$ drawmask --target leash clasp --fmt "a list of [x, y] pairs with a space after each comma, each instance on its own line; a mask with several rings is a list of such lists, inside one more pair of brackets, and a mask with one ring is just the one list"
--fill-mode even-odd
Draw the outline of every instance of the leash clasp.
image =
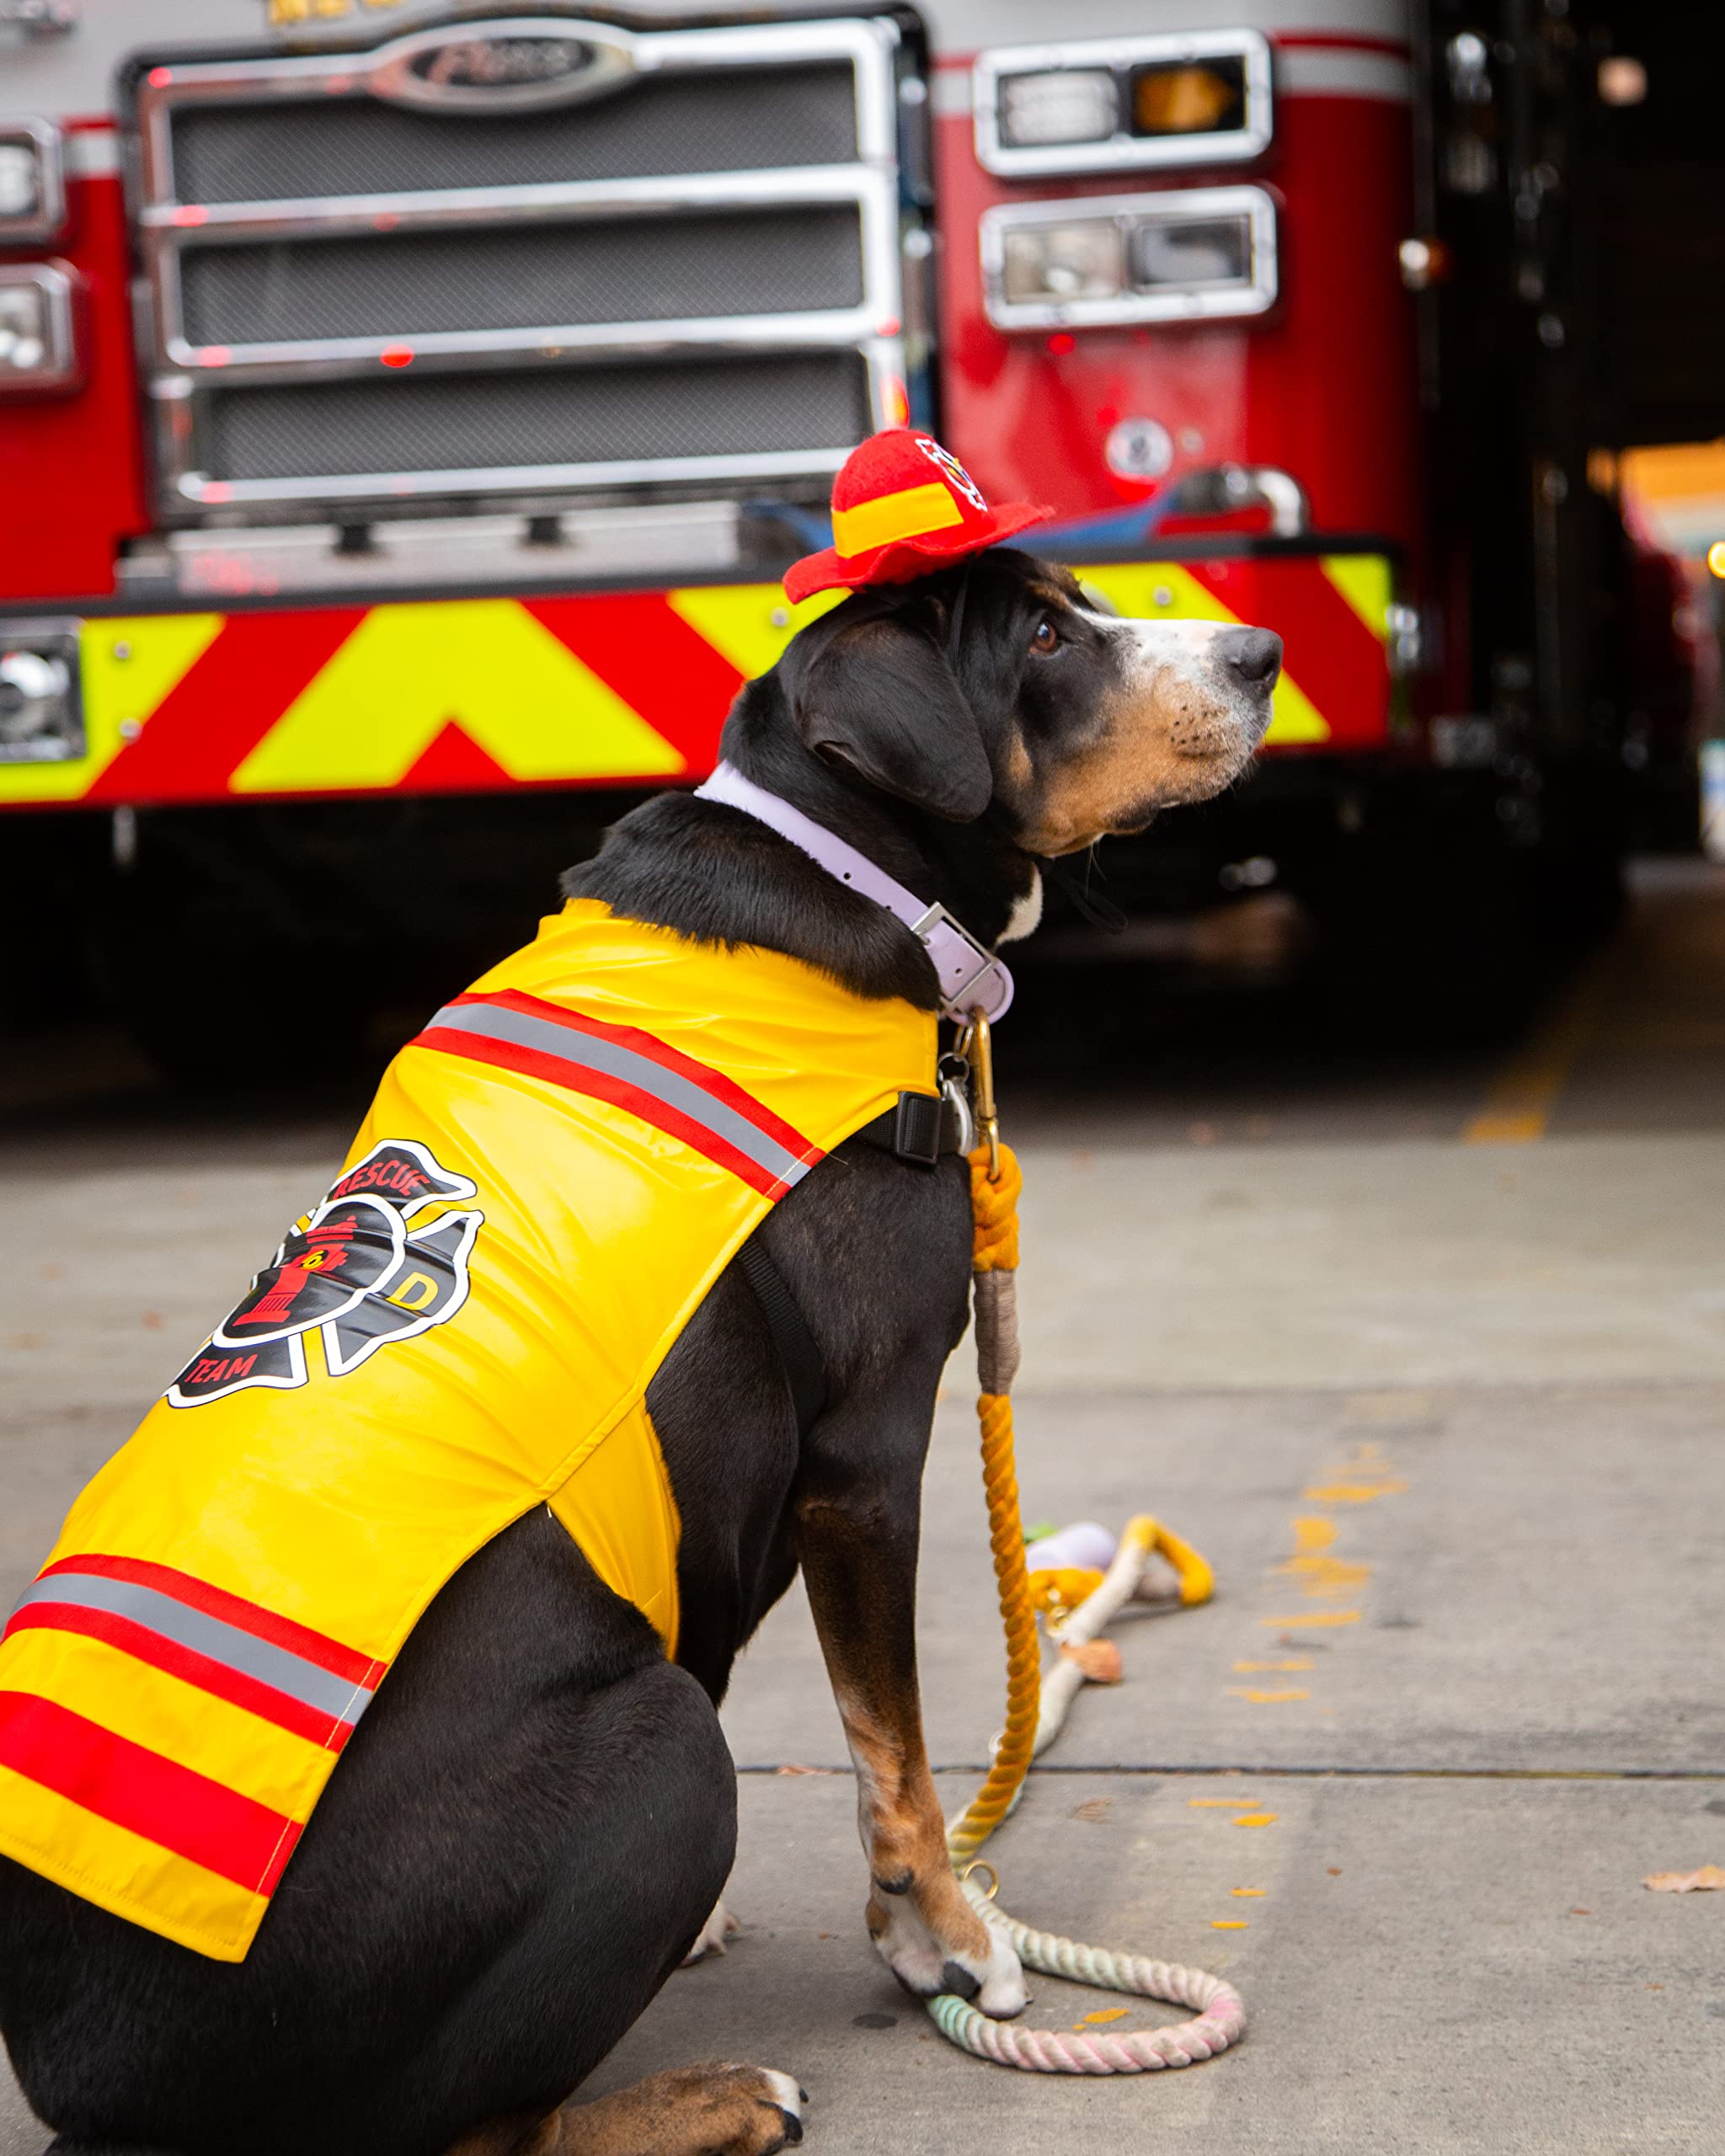
[[978, 1129], [989, 1150], [989, 1181], [997, 1182], [1000, 1178], [1000, 1144], [997, 1107], [995, 1091], [991, 1033], [989, 1018], [980, 1006], [974, 1006], [959, 1038], [958, 1050], [970, 1065], [974, 1105]]

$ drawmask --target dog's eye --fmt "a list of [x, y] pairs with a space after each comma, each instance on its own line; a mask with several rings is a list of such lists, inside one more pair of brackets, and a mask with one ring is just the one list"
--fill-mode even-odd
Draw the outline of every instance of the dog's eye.
[[1059, 646], [1060, 639], [1058, 629], [1049, 617], [1044, 616], [1039, 622], [1031, 640], [1031, 649], [1039, 654], [1046, 655], [1055, 651]]

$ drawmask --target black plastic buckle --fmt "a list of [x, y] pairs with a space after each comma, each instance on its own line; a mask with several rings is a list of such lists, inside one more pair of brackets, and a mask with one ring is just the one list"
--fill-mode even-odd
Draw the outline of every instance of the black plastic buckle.
[[946, 1106], [941, 1097], [901, 1091], [898, 1099], [893, 1129], [892, 1150], [899, 1159], [932, 1168], [940, 1158]]

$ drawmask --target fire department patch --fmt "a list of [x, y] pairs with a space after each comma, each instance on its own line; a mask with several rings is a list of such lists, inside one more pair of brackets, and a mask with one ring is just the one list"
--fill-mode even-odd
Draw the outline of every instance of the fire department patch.
[[318, 1331], [326, 1370], [332, 1378], [348, 1374], [381, 1348], [415, 1336], [454, 1315], [468, 1293], [467, 1257], [483, 1215], [478, 1211], [443, 1211], [419, 1227], [411, 1224], [427, 1207], [476, 1197], [476, 1185], [441, 1168], [426, 1148], [410, 1140], [382, 1140], [339, 1180], [317, 1209], [294, 1227], [244, 1296], [170, 1387], [165, 1397], [176, 1408], [201, 1405], [248, 1386], [291, 1390], [307, 1382], [306, 1335]]

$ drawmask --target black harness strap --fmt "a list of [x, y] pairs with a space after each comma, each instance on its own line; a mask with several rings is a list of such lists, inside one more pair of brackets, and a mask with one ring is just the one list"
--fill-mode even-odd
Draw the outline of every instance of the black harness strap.
[[799, 1438], [806, 1435], [825, 1406], [827, 1387], [823, 1358], [797, 1300], [757, 1235], [753, 1235], [739, 1248], [736, 1262], [760, 1305], [780, 1359], [792, 1398]]

